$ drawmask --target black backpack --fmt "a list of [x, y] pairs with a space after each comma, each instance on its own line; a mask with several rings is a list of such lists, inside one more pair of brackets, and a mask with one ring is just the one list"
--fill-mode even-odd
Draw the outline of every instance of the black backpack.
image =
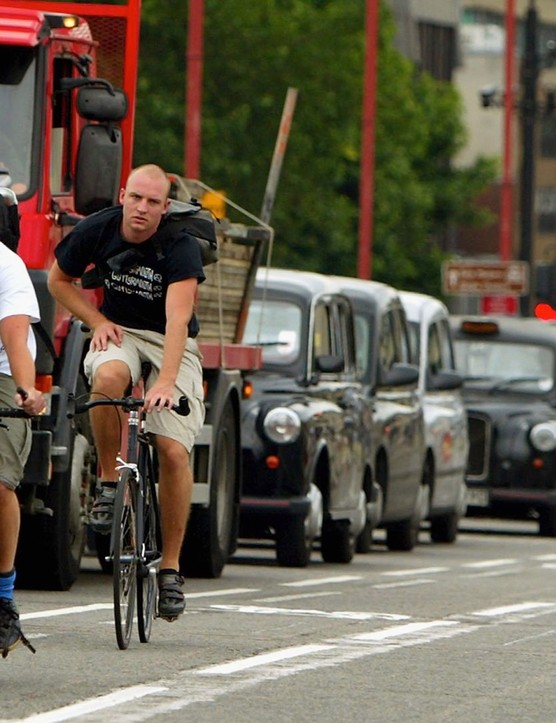
[[[172, 199], [167, 212], [162, 218], [161, 222], [155, 234], [150, 239], [155, 249], [158, 258], [164, 258], [164, 243], [179, 231], [185, 231], [199, 242], [203, 267], [218, 261], [218, 249], [216, 225], [218, 221], [210, 211], [202, 207], [198, 201], [192, 198], [189, 202], [185, 202]], [[106, 276], [113, 271], [121, 272], [127, 270], [140, 261], [142, 255], [140, 245], [135, 249], [130, 249], [110, 256], [100, 264], [85, 272], [81, 278], [81, 288], [90, 289], [101, 287]]]
[[0, 193], [0, 241], [12, 251], [17, 252], [18, 243], [20, 238], [19, 216], [17, 202], [12, 202], [11, 198]]

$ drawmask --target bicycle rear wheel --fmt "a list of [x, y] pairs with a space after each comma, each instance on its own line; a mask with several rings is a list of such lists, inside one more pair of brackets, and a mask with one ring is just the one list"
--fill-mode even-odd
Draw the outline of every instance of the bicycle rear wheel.
[[131, 636], [135, 603], [137, 566], [136, 515], [134, 498], [136, 481], [133, 472], [128, 469], [123, 469], [118, 484], [114, 505], [114, 519], [112, 535], [113, 551], [113, 592], [115, 628], [118, 647], [122, 650], [127, 649]]
[[138, 567], [137, 590], [137, 613], [139, 640], [144, 643], [149, 641], [156, 610], [157, 578], [156, 574], [161, 560], [161, 547], [159, 517], [154, 468], [152, 457], [152, 449], [146, 445], [142, 445], [139, 466], [144, 491], [143, 504], [142, 559]]

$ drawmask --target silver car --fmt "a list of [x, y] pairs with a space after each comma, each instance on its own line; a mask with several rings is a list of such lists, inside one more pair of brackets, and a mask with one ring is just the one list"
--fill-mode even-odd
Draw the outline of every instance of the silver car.
[[466, 489], [465, 476], [469, 445], [466, 413], [461, 390], [463, 379], [456, 371], [453, 344], [449, 323], [449, 313], [447, 307], [436, 298], [418, 293], [401, 291], [400, 295], [411, 329], [413, 345], [420, 371], [418, 390], [424, 410], [426, 442], [426, 463], [430, 493], [428, 510], [426, 518], [430, 520], [430, 534], [433, 541], [450, 543], [456, 541], [459, 521], [466, 511]]

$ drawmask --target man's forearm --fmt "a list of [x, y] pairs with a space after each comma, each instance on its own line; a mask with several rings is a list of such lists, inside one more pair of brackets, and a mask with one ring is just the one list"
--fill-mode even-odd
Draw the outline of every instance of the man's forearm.
[[169, 320], [166, 326], [163, 354], [163, 359], [159, 377], [162, 381], [166, 381], [170, 383], [175, 384], [185, 349], [188, 331], [188, 324], [181, 320], [177, 320], [173, 321]]
[[87, 300], [73, 282], [61, 281], [57, 280], [49, 283], [49, 290], [56, 300], [74, 315], [92, 329], [100, 323], [106, 320], [102, 313]]

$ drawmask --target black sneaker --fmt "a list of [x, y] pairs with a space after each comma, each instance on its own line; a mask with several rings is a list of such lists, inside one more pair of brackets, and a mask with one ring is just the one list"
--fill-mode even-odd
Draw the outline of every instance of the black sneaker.
[[4, 598], [0, 598], [0, 648], [3, 658], [7, 657], [8, 653], [12, 650], [21, 642], [34, 653], [36, 652], [34, 648], [22, 633], [19, 618], [19, 613], [13, 600]]
[[103, 485], [100, 492], [93, 505], [89, 518], [89, 524], [92, 530], [97, 533], [102, 535], [106, 535], [110, 534], [112, 530], [113, 512], [116, 490], [116, 486], [107, 486]]
[[175, 571], [165, 572], [159, 573], [158, 580], [159, 593], [158, 606], [158, 616], [170, 622], [174, 621], [184, 612], [186, 603], [183, 591], [184, 578]]

